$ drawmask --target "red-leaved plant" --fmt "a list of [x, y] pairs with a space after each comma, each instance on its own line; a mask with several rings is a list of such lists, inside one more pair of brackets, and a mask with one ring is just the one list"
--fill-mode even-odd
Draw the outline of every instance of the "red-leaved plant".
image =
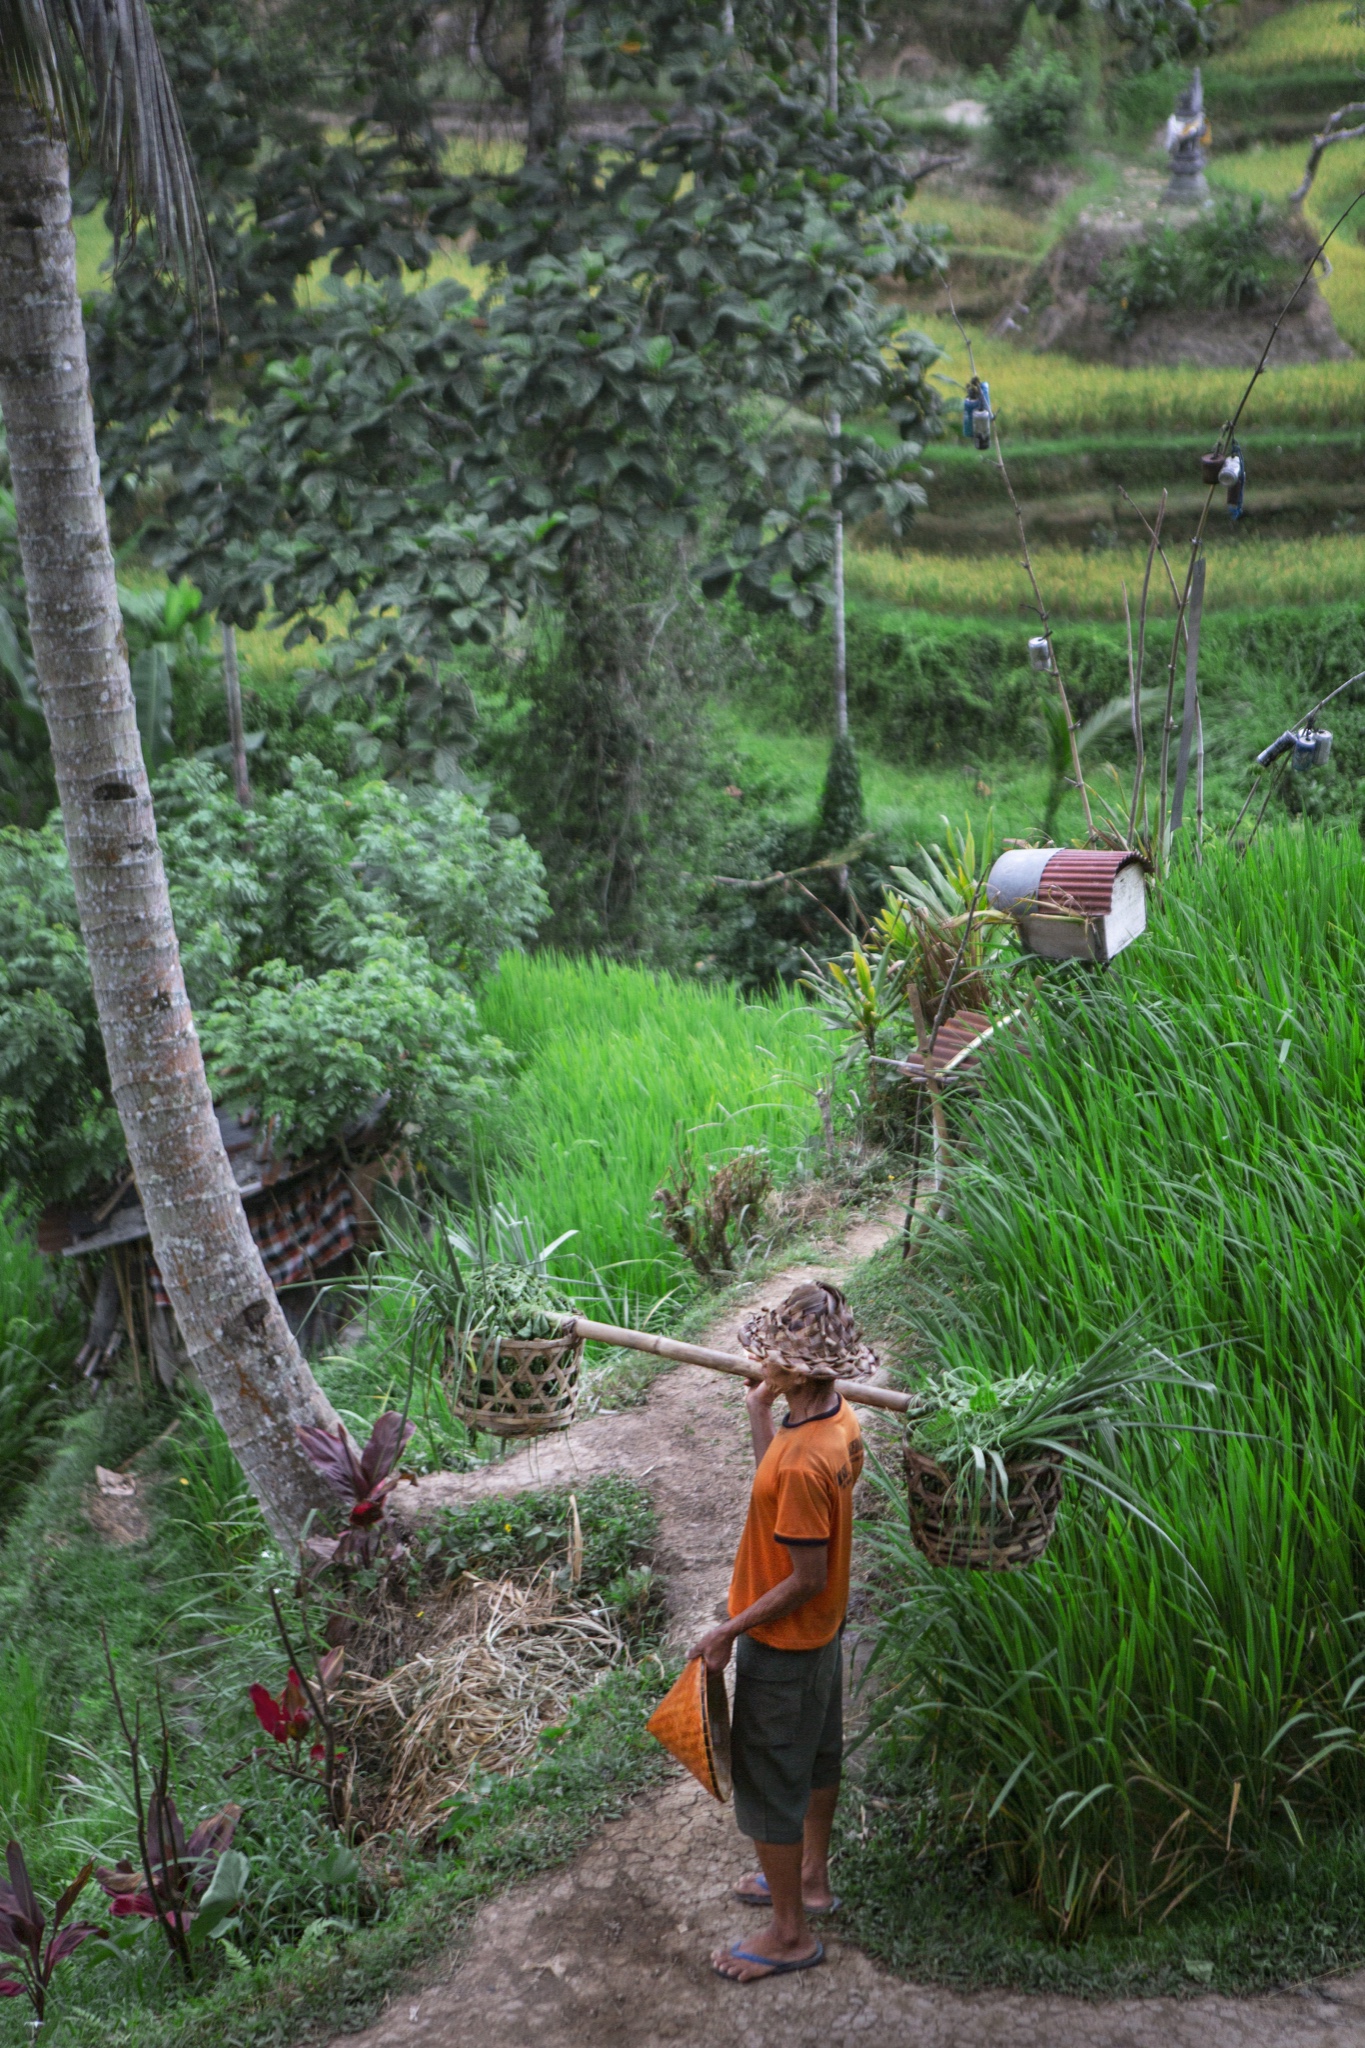
[[[262, 1728], [277, 1744], [292, 1744], [295, 1764], [301, 1762], [301, 1745], [313, 1724], [313, 1715], [297, 1671], [291, 1665], [286, 1684], [277, 1698], [259, 1683], [252, 1683], [249, 1692], [256, 1718]], [[309, 1748], [309, 1759], [314, 1762], [321, 1760], [325, 1753], [325, 1745], [316, 1740]], [[339, 1650], [333, 1653], [339, 1659], [344, 1653]]]
[[194, 1921], [194, 1904], [208, 1888], [221, 1856], [230, 1846], [242, 1809], [233, 1803], [198, 1824], [187, 1838], [172, 1795], [158, 1785], [148, 1805], [142, 1870], [125, 1858], [112, 1868], [96, 1867], [95, 1880], [109, 1898], [114, 1916], [156, 1919], [183, 1936]]
[[389, 1527], [388, 1496], [400, 1477], [395, 1467], [416, 1426], [395, 1411], [387, 1411], [378, 1418], [358, 1459], [341, 1425], [335, 1433], [316, 1425], [300, 1427], [296, 1434], [305, 1453], [347, 1509], [347, 1525], [340, 1537], [312, 1537], [307, 1548], [323, 1563], [373, 1563]]
[[87, 1863], [52, 1908], [51, 1933], [44, 1947], [47, 1919], [33, 1891], [22, 1850], [16, 1840], [8, 1842], [6, 1853], [9, 1883], [0, 1882], [0, 1957], [15, 1961], [0, 1960], [0, 1997], [28, 1996], [39, 2027], [44, 2021], [49, 1986], [56, 1966], [73, 1954], [88, 1938], [101, 1932], [92, 1922], [77, 1922], [64, 1927], [63, 1923], [92, 1875], [92, 1863]]
[[[340, 1744], [333, 1697], [345, 1654], [343, 1647], [333, 1648], [318, 1659], [312, 1679], [301, 1676], [308, 1662], [297, 1653], [275, 1589], [270, 1589], [270, 1603], [288, 1665], [286, 1683], [277, 1696], [257, 1682], [248, 1691], [258, 1724], [277, 1746], [273, 1759], [267, 1749], [264, 1766], [275, 1774], [319, 1786], [325, 1792], [330, 1816], [338, 1827], [345, 1827], [349, 1810], [349, 1780], [345, 1751]], [[263, 1755], [258, 1747], [226, 1773], [229, 1778]], [[308, 1626], [306, 1604], [303, 1625]]]
[[[231, 1803], [200, 1824], [186, 1837], [170, 1787], [171, 1765], [170, 1739], [159, 1689], [157, 1695], [159, 1754], [149, 1791], [145, 1786], [141, 1708], [136, 1706], [130, 1722], [119, 1687], [103, 1622], [99, 1623], [109, 1685], [128, 1753], [140, 1868], [125, 1858], [112, 1868], [96, 1867], [95, 1880], [110, 1899], [114, 1916], [154, 1919], [188, 1981], [195, 1973], [189, 1933], [199, 1904], [228, 1852], [242, 1809]], [[213, 1888], [232, 1895], [205, 1902], [211, 1909], [198, 1933], [229, 1914], [247, 1870], [246, 1859], [233, 1852], [231, 1862], [223, 1864], [223, 1876], [233, 1882]]]

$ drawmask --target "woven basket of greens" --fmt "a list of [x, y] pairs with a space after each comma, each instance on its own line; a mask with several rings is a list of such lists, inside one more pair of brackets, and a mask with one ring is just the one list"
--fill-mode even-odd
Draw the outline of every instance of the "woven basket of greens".
[[572, 1334], [573, 1309], [562, 1286], [548, 1273], [548, 1260], [572, 1232], [544, 1246], [526, 1223], [494, 1208], [474, 1239], [449, 1228], [446, 1232], [460, 1269], [461, 1290], [447, 1329], [445, 1377], [452, 1408], [471, 1430], [484, 1430], [501, 1437], [529, 1437], [569, 1428], [574, 1416], [583, 1343]]
[[1063, 1489], [1061, 1457], [1005, 1464], [991, 1473], [995, 1483], [982, 1482], [974, 1472], [963, 1482], [948, 1469], [907, 1441], [902, 1453], [908, 1489], [911, 1535], [918, 1549], [935, 1565], [987, 1570], [1021, 1570], [1042, 1556], [1054, 1532]]
[[549, 1261], [575, 1231], [546, 1244], [533, 1224], [496, 1204], [462, 1213], [438, 1202], [425, 1212], [410, 1208], [385, 1218], [385, 1249], [371, 1264], [370, 1289], [387, 1300], [389, 1321], [403, 1331], [415, 1366], [439, 1374], [451, 1410], [468, 1428], [504, 1437], [531, 1437], [568, 1428], [573, 1420], [583, 1346], [572, 1334], [574, 1308], [570, 1287], [550, 1274]]
[[1135, 1345], [1131, 1323], [1109, 1338], [1082, 1364], [994, 1379], [972, 1366], [945, 1369], [924, 1390], [931, 1412], [913, 1421], [902, 1454], [908, 1497], [910, 1534], [916, 1546], [933, 1565], [995, 1571], [1022, 1570], [1039, 1560], [1051, 1542], [1068, 1477], [1148, 1519], [1122, 1478], [1117, 1449], [1123, 1430], [1170, 1428], [1153, 1399], [1159, 1385], [1205, 1388], [1176, 1362], [1147, 1346]]

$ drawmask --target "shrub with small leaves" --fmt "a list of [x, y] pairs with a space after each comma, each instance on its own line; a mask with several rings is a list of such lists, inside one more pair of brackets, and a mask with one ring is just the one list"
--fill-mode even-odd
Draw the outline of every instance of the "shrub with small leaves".
[[1118, 340], [1130, 337], [1143, 315], [1176, 310], [1236, 309], [1264, 298], [1276, 272], [1262, 199], [1221, 198], [1210, 213], [1182, 230], [1167, 224], [1156, 227], [1104, 263], [1094, 287], [1094, 296], [1106, 307], [1108, 329]]
[[987, 149], [1007, 177], [1064, 160], [1073, 152], [1078, 137], [1083, 95], [1082, 81], [1063, 56], [1022, 43], [1014, 52], [1003, 76], [991, 76], [984, 92], [990, 123]]

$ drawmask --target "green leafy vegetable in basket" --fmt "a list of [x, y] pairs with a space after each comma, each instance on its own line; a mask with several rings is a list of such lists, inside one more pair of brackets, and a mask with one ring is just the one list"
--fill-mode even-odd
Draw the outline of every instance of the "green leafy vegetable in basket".
[[485, 1215], [476, 1212], [474, 1236], [450, 1224], [445, 1228], [446, 1239], [460, 1267], [465, 1288], [458, 1326], [488, 1336], [526, 1340], [557, 1336], [572, 1308], [564, 1287], [549, 1274], [548, 1263], [554, 1252], [577, 1233], [571, 1229], [545, 1245], [530, 1220], [516, 1217], [496, 1202]]
[[550, 1258], [577, 1232], [570, 1230], [545, 1243], [533, 1223], [497, 1204], [468, 1216], [440, 1207], [426, 1220], [417, 1215], [387, 1224], [385, 1248], [372, 1263], [371, 1285], [392, 1300], [399, 1296], [401, 1319], [411, 1332], [429, 1334], [442, 1346], [455, 1334], [526, 1340], [555, 1337], [575, 1308], [569, 1288], [549, 1273]]
[[1213, 1387], [1195, 1378], [1179, 1361], [1136, 1339], [1134, 1319], [1109, 1336], [1082, 1363], [991, 1379], [979, 1367], [946, 1367], [924, 1390], [928, 1412], [911, 1420], [911, 1442], [965, 1492], [988, 1488], [992, 1496], [1009, 1498], [1009, 1468], [1058, 1457], [1079, 1478], [1131, 1507], [1138, 1506], [1116, 1472], [1118, 1448], [1122, 1432], [1187, 1429], [1192, 1425], [1170, 1421], [1152, 1396], [1160, 1386], [1213, 1393]]

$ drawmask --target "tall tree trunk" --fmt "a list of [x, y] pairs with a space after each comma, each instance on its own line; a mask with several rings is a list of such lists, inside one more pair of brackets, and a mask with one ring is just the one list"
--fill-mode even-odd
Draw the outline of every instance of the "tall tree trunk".
[[555, 149], [563, 131], [566, 107], [565, 66], [565, 0], [533, 0], [528, 25], [526, 72], [528, 93], [526, 154], [529, 162], [539, 161]]
[[331, 1499], [295, 1441], [296, 1424], [338, 1422], [298, 1351], [252, 1238], [216, 1122], [184, 983], [137, 726], [100, 481], [76, 272], [66, 146], [0, 75], [0, 407], [7, 434], [36, 673], [48, 727], [74, 886], [114, 1095], [157, 1258], [190, 1356], [272, 1530], [284, 1543], [296, 1539], [310, 1511], [327, 1507]]
[[[833, 688], [836, 738], [846, 737], [848, 730], [844, 556], [844, 533], [842, 513], [835, 509], [833, 516], [832, 555]], [[837, 114], [839, 107], [839, 23], [838, 0], [828, 0], [826, 49], [827, 71], [827, 102], [831, 112]], [[836, 451], [831, 457], [830, 474], [831, 492], [837, 492], [842, 481], [842, 466]], [[835, 409], [829, 416], [829, 436], [836, 449], [841, 432], [841, 414]], [[840, 870], [841, 886], [847, 887], [847, 870]]]

